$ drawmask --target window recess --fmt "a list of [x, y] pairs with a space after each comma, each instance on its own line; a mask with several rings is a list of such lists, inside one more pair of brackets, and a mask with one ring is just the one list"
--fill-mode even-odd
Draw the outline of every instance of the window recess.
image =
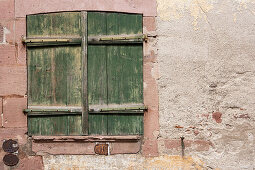
[[71, 12], [55, 13], [32, 15], [27, 16], [27, 36], [22, 40], [27, 46], [28, 70], [28, 109], [24, 110], [28, 117], [28, 130], [29, 135], [139, 135], [143, 134], [143, 112], [147, 109], [143, 104], [143, 41], [147, 40], [146, 36], [142, 34], [142, 15], [136, 14], [113, 13], [97, 12], [85, 12]]

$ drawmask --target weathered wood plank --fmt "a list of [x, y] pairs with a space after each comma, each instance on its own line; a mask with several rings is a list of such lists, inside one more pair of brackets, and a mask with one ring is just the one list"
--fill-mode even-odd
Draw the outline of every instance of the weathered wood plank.
[[[109, 45], [107, 51], [107, 60], [108, 100], [108, 104], [112, 104], [114, 103], [118, 104], [133, 103], [143, 103], [143, 72], [142, 74], [143, 57], [142, 44], [140, 45]], [[126, 114], [115, 114], [117, 113], [108, 115], [108, 134], [112, 135], [143, 134], [143, 115]], [[107, 28], [108, 32], [115, 35], [118, 34], [142, 34], [142, 15], [118, 14], [109, 14], [107, 20]]]
[[45, 37], [45, 36], [49, 37], [66, 36], [64, 37], [71, 36], [80, 36], [81, 32], [81, 25], [80, 21], [81, 19], [80, 12], [64, 12], [62, 13], [52, 13], [46, 14], [28, 15], [27, 18], [27, 36], [30, 37]]
[[88, 109], [89, 109], [88, 106], [88, 61], [87, 52], [88, 54], [87, 47], [87, 12], [83, 11], [81, 13], [81, 18], [82, 28], [81, 33], [82, 31], [81, 37], [82, 35], [82, 49], [81, 53], [82, 61], [81, 59], [82, 67], [82, 106], [82, 130], [84, 135], [88, 135], [89, 132], [88, 131], [89, 126], [88, 117], [89, 116]]
[[108, 122], [108, 135], [142, 135], [143, 133], [143, 114], [135, 114], [137, 115], [131, 114], [111, 114], [113, 115], [109, 115]]
[[[107, 82], [106, 63], [106, 46], [88, 45], [88, 101], [89, 105], [96, 104], [107, 104]], [[94, 13], [88, 12], [88, 36], [106, 35], [106, 22], [104, 13], [92, 12]], [[107, 115], [101, 114], [99, 115], [89, 114], [89, 134], [107, 134]]]
[[34, 49], [28, 48], [27, 52], [28, 58], [28, 104], [31, 105], [49, 105], [51, 104], [53, 100], [52, 91], [52, 85], [51, 80], [52, 76], [51, 71], [51, 57], [52, 49], [48, 48], [38, 48]]
[[69, 115], [68, 118], [68, 135], [82, 135], [84, 134], [82, 130], [82, 115]]

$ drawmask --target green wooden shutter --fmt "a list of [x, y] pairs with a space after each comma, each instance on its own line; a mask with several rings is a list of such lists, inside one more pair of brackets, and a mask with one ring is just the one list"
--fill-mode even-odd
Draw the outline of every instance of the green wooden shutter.
[[[89, 106], [98, 105], [114, 105], [127, 106], [137, 104], [143, 104], [143, 51], [142, 44], [111, 44], [103, 45], [97, 44], [99, 45], [88, 45], [88, 98]], [[88, 12], [88, 36], [117, 35], [125, 35], [142, 34], [142, 15], [134, 14], [112, 13], [92, 12]], [[143, 114], [132, 114], [124, 113], [126, 114], [117, 113], [97, 114], [89, 113], [89, 133], [92, 134], [115, 135], [122, 135], [143, 134]]]
[[[52, 46], [27, 47], [28, 69], [28, 108], [37, 108], [45, 109], [54, 107], [59, 108], [65, 108], [67, 109], [75, 107], [81, 107], [82, 101], [81, 95], [82, 81], [82, 70], [81, 45], [56, 45]], [[27, 16], [27, 37], [51, 38], [58, 37], [81, 37], [81, 16], [80, 12], [66, 12], [64, 13], [57, 13], [33, 15]], [[47, 115], [28, 116], [28, 131], [30, 135], [79, 135], [82, 133], [81, 118], [81, 114], [65, 115], [61, 115], [59, 111], [57, 115], [52, 112]]]
[[[124, 135], [143, 134], [143, 112], [134, 112], [128, 109], [124, 114], [119, 110], [100, 112], [89, 111], [90, 108], [105, 107], [106, 109], [112, 106], [129, 108], [132, 106], [143, 106], [143, 51], [141, 39], [134, 38], [130, 41], [111, 41], [95, 43], [92, 37], [100, 37], [104, 39], [110, 36], [120, 35], [125, 37], [141, 37], [142, 31], [142, 15], [117, 13], [88, 12], [88, 17], [86, 12], [66, 12], [64, 13], [58, 13], [31, 15], [27, 17], [27, 38], [25, 42], [27, 43], [28, 69], [28, 109], [31, 114], [28, 114], [28, 127], [29, 135], [85, 135], [90, 134], [113, 135]], [[85, 44], [87, 39], [90, 39], [90, 45]], [[86, 48], [88, 53], [85, 55]], [[87, 104], [88, 99], [89, 108]]]

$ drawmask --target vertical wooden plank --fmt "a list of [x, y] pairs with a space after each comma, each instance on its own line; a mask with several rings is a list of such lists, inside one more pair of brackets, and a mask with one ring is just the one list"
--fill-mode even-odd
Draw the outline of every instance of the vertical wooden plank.
[[87, 64], [88, 66], [87, 55], [87, 12], [83, 11], [81, 13], [81, 17], [82, 31], [81, 29], [82, 35], [82, 66], [83, 70], [82, 71], [83, 75], [82, 92], [82, 100], [83, 98], [82, 107], [82, 128], [83, 134], [88, 135], [88, 97], [88, 81], [87, 83], [88, 77], [88, 69]]
[[[108, 103], [112, 104], [143, 103], [143, 75], [142, 70], [143, 60], [142, 45], [109, 45], [107, 49], [107, 65], [108, 87]], [[117, 114], [108, 115], [108, 134], [112, 135], [143, 134], [143, 115], [137, 114], [130, 114], [125, 115]], [[111, 34], [135, 34], [142, 33], [142, 19], [141, 15], [123, 14], [114, 13], [107, 16], [107, 31]]]
[[52, 60], [53, 58], [52, 67], [52, 72], [54, 79], [52, 79], [52, 83], [54, 88], [53, 91], [53, 96], [55, 96], [53, 105], [67, 105], [67, 68], [66, 70], [67, 66], [66, 54], [68, 54], [68, 49], [64, 49], [60, 47], [57, 47], [52, 49], [53, 51]]
[[108, 135], [142, 135], [143, 133], [143, 114], [111, 114], [113, 115], [109, 115], [108, 121]]
[[119, 24], [118, 22], [119, 30], [119, 34], [142, 34], [142, 15], [138, 14], [121, 14], [120, 12], [119, 16], [119, 20], [118, 18]]
[[[107, 104], [107, 81], [106, 64], [107, 66], [106, 59], [106, 46], [94, 45], [88, 45], [88, 101], [89, 105]], [[100, 35], [106, 35], [106, 17], [105, 13], [92, 12], [88, 12], [88, 36], [95, 35], [93, 36]], [[107, 115], [102, 114], [98, 115], [93, 114], [89, 114], [89, 134], [98, 134], [107, 135]]]
[[78, 115], [69, 115], [68, 118], [68, 135], [83, 135], [82, 126], [82, 116]]
[[[67, 65], [66, 64], [67, 82], [67, 106], [81, 106], [82, 104], [82, 83], [83, 79], [82, 74], [82, 64], [81, 50], [81, 46], [71, 46], [71, 47], [63, 49], [63, 52], [65, 49], [65, 57]], [[85, 68], [86, 70], [86, 65]]]
[[47, 48], [28, 48], [27, 52], [28, 54], [28, 99], [29, 105], [49, 105], [51, 104], [53, 100], [52, 91], [52, 87], [51, 80], [52, 76], [50, 71], [51, 69], [51, 57], [52, 53], [51, 49]]
[[40, 117], [28, 117], [28, 134], [29, 136], [34, 135], [41, 135], [40, 124], [40, 119], [41, 121]]
[[27, 36], [29, 37], [33, 36], [38, 37], [46, 37], [67, 36], [80, 36], [81, 34], [81, 25], [80, 21], [81, 19], [80, 12], [65, 12], [63, 13], [52, 13], [46, 14], [28, 15], [27, 18]]

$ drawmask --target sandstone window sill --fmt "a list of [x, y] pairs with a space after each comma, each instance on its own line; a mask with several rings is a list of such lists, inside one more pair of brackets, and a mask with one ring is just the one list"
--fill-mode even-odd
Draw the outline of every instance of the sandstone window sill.
[[51, 154], [56, 155], [68, 154], [73, 155], [94, 155], [96, 154], [94, 150], [96, 143], [105, 143], [109, 144], [109, 155], [120, 154], [136, 154], [140, 152], [141, 148], [142, 141], [142, 136], [132, 135], [134, 136], [33, 136], [29, 139], [32, 141], [32, 151], [37, 155]]

